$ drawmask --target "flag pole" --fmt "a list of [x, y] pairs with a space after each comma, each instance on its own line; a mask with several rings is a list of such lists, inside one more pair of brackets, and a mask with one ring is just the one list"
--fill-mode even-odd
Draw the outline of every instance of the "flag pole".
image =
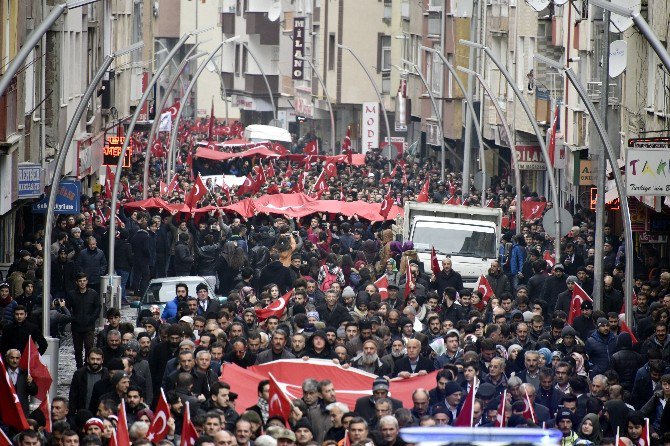
[[27, 371], [27, 375], [30, 375], [30, 364], [32, 340], [32, 335], [29, 335], [28, 344], [28, 352]]
[[472, 391], [471, 408], [470, 421], [471, 419], [471, 427], [474, 427], [474, 407], [475, 397], [477, 385], [477, 378], [478, 377], [474, 376], [473, 381]]

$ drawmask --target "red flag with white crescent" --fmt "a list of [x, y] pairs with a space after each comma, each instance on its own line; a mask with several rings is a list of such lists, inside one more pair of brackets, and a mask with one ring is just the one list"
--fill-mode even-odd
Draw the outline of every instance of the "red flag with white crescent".
[[30, 427], [24, 414], [20, 401], [13, 384], [7, 372], [1, 354], [0, 357], [0, 396], [0, 420], [6, 425], [14, 428], [19, 431], [29, 429]]
[[333, 177], [337, 175], [337, 167], [335, 163], [331, 161], [327, 161], [324, 166], [324, 171], [325, 171], [328, 178]]
[[319, 153], [318, 145], [318, 141], [319, 140], [315, 139], [306, 144], [303, 149], [303, 153], [306, 155], [318, 155]]
[[547, 204], [546, 202], [530, 201], [522, 202], [522, 216], [524, 220], [536, 220], [542, 218]]
[[417, 202], [428, 202], [429, 200], [430, 177], [427, 177], [426, 181], [417, 197]]
[[285, 176], [286, 178], [290, 178], [293, 174], [293, 169], [290, 161], [289, 161], [286, 169]]
[[273, 375], [269, 372], [269, 377], [270, 385], [269, 390], [268, 411], [268, 416], [271, 417], [278, 416], [282, 418], [287, 425], [292, 409], [292, 404], [290, 399], [286, 395], [281, 388]]
[[381, 203], [381, 207], [379, 213], [382, 217], [387, 218], [392, 208], [393, 204], [393, 198], [391, 189], [390, 186], [388, 192], [384, 198]]
[[167, 109], [162, 112], [166, 112], [169, 111], [173, 120], [176, 119], [178, 111], [179, 111], [181, 105], [179, 100], [177, 100]]
[[130, 440], [128, 428], [128, 422], [126, 412], [125, 404], [125, 400], [122, 399], [119, 406], [118, 415], [118, 420], [116, 432], [116, 438], [117, 446], [130, 446]]
[[637, 442], [638, 446], [650, 446], [651, 442], [650, 441], [650, 434], [651, 432], [649, 424], [649, 418], [644, 418], [645, 423], [644, 424], [641, 432], [640, 437]]
[[171, 195], [174, 191], [178, 189], [179, 187], [178, 175], [176, 173], [173, 178], [170, 182], [167, 187], [166, 193], [167, 195]]
[[453, 426], [458, 427], [473, 427], [474, 421], [474, 404], [475, 394], [477, 386], [477, 379], [475, 378], [462, 406], [460, 411], [457, 416], [454, 422]]
[[33, 379], [38, 389], [35, 398], [41, 402], [40, 407], [44, 414], [46, 419], [49, 420], [50, 414], [49, 407], [47, 403], [49, 391], [53, 381], [52, 377], [39, 352], [39, 348], [35, 343], [30, 334], [20, 360], [19, 365], [21, 369], [27, 370], [27, 372]]
[[266, 171], [266, 177], [269, 178], [275, 177], [276, 175], [273, 164], [274, 163], [270, 162], [268, 167]]
[[545, 250], [543, 254], [543, 258], [547, 263], [550, 268], [555, 264], [555, 255], [550, 253], [550, 251], [549, 250]]
[[161, 387], [161, 392], [159, 400], [154, 413], [154, 417], [148, 430], [146, 438], [155, 444], [159, 443], [161, 441], [167, 436], [169, 429], [167, 422], [170, 416], [170, 407], [166, 399], [163, 389]]
[[105, 186], [105, 195], [108, 199], [112, 197], [113, 187], [115, 179], [115, 175], [113, 171], [112, 170], [110, 165], [106, 165]]
[[489, 281], [484, 275], [480, 275], [477, 284], [476, 288], [482, 295], [482, 301], [486, 303], [490, 298], [494, 296], [494, 292], [492, 287]]
[[208, 191], [208, 190], [199, 174], [193, 186], [185, 198], [185, 204], [193, 209], [200, 200]]
[[557, 104], [553, 122], [551, 130], [549, 133], [549, 141], [547, 145], [547, 151], [549, 156], [549, 160], [550, 166], [554, 167], [555, 161], [556, 135], [557, 131], [560, 105]]
[[494, 427], [505, 427], [505, 409], [507, 397], [507, 389], [505, 388], [501, 397], [500, 404], [499, 402], [496, 419], [494, 423]]
[[259, 322], [263, 322], [264, 321], [271, 316], [281, 317], [286, 310], [287, 304], [294, 290], [291, 290], [284, 295], [280, 297], [274, 302], [264, 308], [255, 310], [256, 315]]
[[537, 418], [535, 410], [528, 394], [526, 386], [524, 386], [525, 395], [523, 399], [525, 406], [524, 411], [522, 415], [525, 419], [530, 420], [537, 425]]
[[180, 442], [180, 446], [193, 446], [198, 438], [198, 434], [196, 429], [191, 420], [191, 416], [190, 411], [189, 402], [186, 402], [183, 409], [184, 413], [181, 436]]
[[567, 323], [571, 325], [576, 317], [581, 316], [582, 311], [581, 308], [581, 304], [585, 301], [589, 302], [593, 302], [592, 298], [585, 292], [579, 284], [575, 283], [572, 293], [572, 297], [569, 314], [568, 313]]
[[431, 270], [434, 275], [438, 275], [441, 270], [437, 256], [434, 246], [431, 249], [431, 259], [430, 257], [431, 263]]
[[379, 293], [382, 301], [388, 299], [388, 289], [389, 283], [388, 278], [385, 274], [378, 279], [374, 282], [374, 284], [378, 290]]
[[461, 198], [455, 195], [452, 195], [447, 201], [445, 204], [454, 205], [461, 205]]

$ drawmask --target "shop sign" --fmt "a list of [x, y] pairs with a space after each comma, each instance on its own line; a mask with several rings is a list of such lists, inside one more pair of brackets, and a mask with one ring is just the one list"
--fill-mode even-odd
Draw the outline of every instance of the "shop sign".
[[34, 198], [38, 197], [42, 194], [43, 182], [43, 170], [41, 165], [32, 163], [23, 163], [18, 165], [18, 185], [17, 196], [19, 199], [26, 198]]
[[580, 160], [579, 165], [579, 185], [582, 186], [592, 185], [595, 184], [594, 177], [593, 168], [591, 160]]
[[293, 80], [303, 80], [304, 76], [304, 62], [302, 59], [304, 56], [304, 47], [305, 17], [294, 17], [293, 32], [293, 54], [292, 77]]
[[533, 170], [535, 171], [546, 170], [546, 165], [539, 146], [533, 146], [517, 145], [515, 148], [516, 157], [518, 164], [520, 170]]
[[[81, 181], [77, 180], [65, 179], [67, 180], [61, 180], [58, 187], [54, 209], [54, 213], [59, 214], [78, 214], [80, 211]], [[47, 194], [38, 202], [33, 204], [32, 209], [33, 213], [46, 213], [48, 205], [48, 194]]]
[[379, 147], [379, 104], [375, 102], [366, 102], [362, 104], [362, 150], [364, 154], [369, 150]]
[[[125, 137], [121, 136], [107, 136], [105, 145], [103, 148], [103, 165], [117, 166], [122, 149], [125, 142]], [[123, 162], [123, 167], [128, 169], [131, 165], [132, 149], [132, 139], [127, 148]]]
[[626, 178], [627, 188], [627, 194], [632, 196], [649, 195], [667, 195], [670, 191], [670, 149], [644, 148], [646, 149], [629, 148], [627, 152]]
[[641, 243], [658, 244], [666, 244], [668, 241], [668, 235], [650, 234], [645, 232], [639, 235], [639, 239]]

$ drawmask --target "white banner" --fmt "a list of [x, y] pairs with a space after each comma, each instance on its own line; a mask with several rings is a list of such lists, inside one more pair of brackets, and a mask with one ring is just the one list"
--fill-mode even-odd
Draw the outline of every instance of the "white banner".
[[365, 153], [369, 150], [379, 147], [379, 104], [375, 102], [367, 102], [362, 104], [362, 153]]
[[668, 195], [670, 192], [670, 150], [666, 149], [654, 149], [650, 148], [642, 149], [631, 149], [629, 148], [627, 153], [626, 178], [628, 196], [651, 195]]
[[166, 111], [168, 112], [163, 113], [160, 115], [159, 128], [159, 132], [170, 132], [172, 128], [172, 115], [170, 111]]

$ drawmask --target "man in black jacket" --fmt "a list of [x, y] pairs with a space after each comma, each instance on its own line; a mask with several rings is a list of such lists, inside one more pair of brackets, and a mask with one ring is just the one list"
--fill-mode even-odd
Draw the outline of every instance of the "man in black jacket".
[[381, 377], [377, 377], [373, 382], [372, 396], [364, 396], [356, 400], [354, 412], [363, 418], [369, 423], [372, 423], [376, 416], [375, 407], [376, 400], [387, 398], [391, 400], [393, 414], [398, 409], [403, 407], [402, 401], [388, 397], [390, 386], [388, 379]]
[[131, 286], [138, 296], [142, 296], [145, 292], [151, 278], [150, 267], [152, 265], [150, 248], [152, 236], [148, 230], [148, 218], [146, 214], [142, 213], [138, 217], [139, 230], [130, 238], [130, 244], [132, 247], [133, 258], [132, 269], [132, 273], [133, 282]]
[[69, 403], [69, 412], [74, 416], [79, 410], [88, 408], [90, 403], [94, 385], [108, 375], [107, 369], [102, 366], [104, 356], [102, 350], [98, 348], [92, 348], [87, 357], [86, 366], [78, 369], [74, 372], [71, 382], [68, 399]]
[[463, 289], [463, 282], [460, 274], [452, 269], [452, 260], [449, 258], [445, 258], [442, 262], [442, 270], [431, 278], [431, 288], [437, 290], [438, 295], [443, 295], [446, 288], [451, 287], [457, 290]]
[[[555, 308], [558, 297], [563, 291], [567, 290], [566, 280], [564, 276], [564, 272], [565, 270], [562, 264], [556, 263], [552, 269], [552, 273], [544, 282], [542, 294], [542, 298], [550, 309]], [[534, 296], [530, 295], [532, 301]]]
[[433, 361], [420, 355], [421, 349], [421, 342], [416, 339], [409, 339], [406, 344], [407, 356], [401, 358], [395, 362], [395, 376], [406, 378], [419, 375], [424, 375], [433, 371], [434, 367]]
[[82, 272], [77, 275], [77, 289], [69, 294], [69, 298], [72, 320], [71, 327], [75, 360], [77, 368], [83, 367], [83, 350], [87, 357], [94, 344], [96, 322], [101, 313], [101, 305], [100, 298], [97, 292], [88, 286], [88, 278], [86, 273]]
[[6, 326], [3, 330], [1, 341], [1, 353], [4, 354], [11, 349], [15, 349], [22, 353], [30, 337], [38, 346], [40, 354], [44, 354], [48, 345], [38, 326], [27, 321], [27, 312], [25, 306], [19, 305], [14, 308], [14, 321]]
[[268, 284], [273, 283], [277, 285], [282, 295], [292, 288], [293, 284], [293, 276], [290, 269], [281, 263], [279, 253], [273, 251], [270, 255], [270, 262], [262, 270], [258, 282], [258, 288], [263, 289]]
[[119, 230], [119, 236], [115, 242], [115, 250], [114, 265], [116, 274], [121, 277], [121, 283], [122, 301], [127, 303], [126, 291], [132, 268], [133, 270], [133, 248], [128, 241], [128, 232], [124, 227]]
[[100, 277], [107, 273], [108, 264], [104, 252], [97, 247], [97, 242], [96, 238], [91, 236], [87, 240], [87, 249], [83, 249], [79, 254], [76, 260], [76, 263], [79, 269], [86, 274], [88, 286], [94, 289], [99, 289]]
[[77, 269], [73, 261], [69, 260], [65, 249], [60, 249], [57, 256], [51, 266], [51, 295], [53, 299], [65, 298], [69, 292], [74, 291], [75, 281], [75, 276]]
[[326, 304], [321, 306], [317, 307], [317, 311], [320, 317], [320, 320], [324, 322], [326, 326], [339, 327], [344, 322], [351, 320], [351, 316], [344, 306], [338, 302], [338, 296], [334, 290], [328, 290], [325, 296]]

